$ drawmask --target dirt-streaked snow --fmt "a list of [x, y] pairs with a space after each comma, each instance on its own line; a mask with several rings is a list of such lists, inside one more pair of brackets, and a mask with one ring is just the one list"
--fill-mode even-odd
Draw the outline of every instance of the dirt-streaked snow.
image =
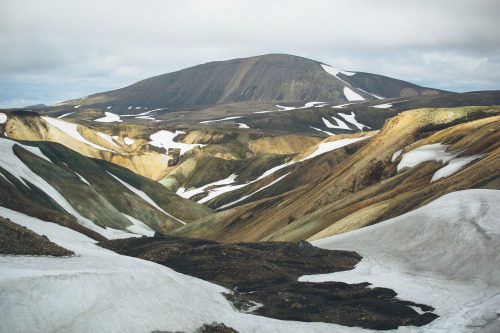
[[365, 100], [362, 96], [358, 94], [351, 89], [347, 87], [344, 87], [343, 92], [345, 96], [348, 101], [361, 101]]
[[198, 146], [201, 147], [205, 145], [199, 144], [187, 144], [179, 142], [175, 142], [174, 139], [177, 135], [186, 133], [182, 131], [178, 131], [172, 132], [166, 130], [162, 130], [155, 133], [150, 136], [151, 141], [148, 142], [149, 144], [160, 148], [164, 148], [168, 151], [169, 148], [174, 149], [180, 149], [180, 155], [185, 153], [194, 147]]
[[99, 122], [107, 123], [112, 122], [122, 122], [119, 115], [109, 112], [105, 112], [105, 117], [102, 117], [94, 120], [94, 121]]
[[77, 124], [75, 124], [64, 121], [54, 118], [43, 116], [41, 118], [51, 125], [63, 132], [67, 134], [77, 140], [94, 148], [101, 150], [112, 151], [105, 148], [95, 144], [91, 142], [86, 139], [79, 133], [77, 128]]
[[399, 328], [397, 332], [500, 332], [500, 218], [500, 191], [474, 189], [450, 193], [425, 206], [403, 215], [381, 223], [336, 236], [315, 241], [314, 245], [329, 249], [344, 249], [356, 251], [364, 257], [354, 270], [322, 275], [302, 276], [300, 281], [341, 281], [349, 283], [370, 282], [374, 286], [394, 289], [400, 298], [433, 306], [440, 317], [424, 327]]

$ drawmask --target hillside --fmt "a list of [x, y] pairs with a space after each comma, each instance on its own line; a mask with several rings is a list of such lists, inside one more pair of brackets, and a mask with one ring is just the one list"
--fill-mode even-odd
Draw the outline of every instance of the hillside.
[[215, 215], [172, 231], [172, 235], [206, 238], [229, 242], [243, 241], [316, 239], [352, 230], [400, 215], [452, 191], [473, 188], [498, 188], [499, 164], [499, 155], [498, 137], [500, 122], [498, 107], [471, 107], [450, 109], [423, 109], [404, 112], [392, 119], [378, 132], [359, 140], [333, 137], [322, 142], [326, 147], [330, 146], [333, 150], [310, 159], [305, 159], [313, 150], [296, 157], [294, 163], [286, 162], [269, 174], [250, 185], [230, 179], [223, 184], [214, 184], [208, 188], [213, 194], [219, 186], [218, 196], [199, 201], [221, 211]]

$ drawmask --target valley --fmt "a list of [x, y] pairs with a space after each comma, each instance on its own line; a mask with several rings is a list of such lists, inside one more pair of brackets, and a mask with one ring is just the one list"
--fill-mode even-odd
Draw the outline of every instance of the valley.
[[[169, 331], [193, 332], [207, 323], [221, 323], [239, 332], [269, 331], [276, 332], [363, 332], [367, 329], [428, 332], [443, 330], [494, 332], [498, 329], [500, 246], [499, 204], [500, 176], [500, 91], [454, 93], [420, 86], [376, 74], [345, 71], [305, 58], [275, 54], [206, 64], [146, 79], [124, 88], [38, 108], [0, 110], [0, 276], [2, 324], [2, 331], [123, 331], [138, 332]], [[134, 322], [127, 317], [140, 311], [141, 319]], [[66, 296], [78, 289], [72, 303]]]

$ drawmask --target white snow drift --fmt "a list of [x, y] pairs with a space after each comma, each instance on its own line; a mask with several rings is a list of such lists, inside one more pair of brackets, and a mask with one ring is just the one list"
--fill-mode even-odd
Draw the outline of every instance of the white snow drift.
[[168, 151], [169, 148], [174, 149], [179, 149], [181, 150], [180, 154], [182, 155], [191, 149], [197, 146], [202, 147], [202, 144], [187, 144], [179, 142], [175, 142], [174, 139], [177, 135], [186, 133], [182, 131], [170, 132], [166, 130], [162, 130], [155, 133], [150, 136], [151, 141], [148, 143], [156, 147], [164, 148]]
[[500, 332], [500, 219], [500, 190], [466, 190], [448, 194], [421, 208], [384, 222], [343, 234], [312, 242], [317, 246], [329, 249], [343, 249], [356, 251], [364, 257], [354, 270], [329, 274], [305, 276], [301, 277], [300, 281], [341, 281], [349, 283], [370, 282], [374, 286], [394, 289], [400, 298], [433, 306], [440, 317], [424, 327], [400, 327], [397, 332]]
[[114, 122], [122, 122], [119, 115], [109, 112], [105, 112], [105, 117], [102, 117], [94, 120], [94, 121], [99, 122], [107, 123]]
[[414, 149], [404, 154], [403, 155], [400, 162], [397, 167], [398, 172], [406, 170], [426, 161], [434, 161], [441, 162], [444, 166], [439, 169], [432, 177], [431, 182], [448, 176], [459, 170], [471, 162], [482, 157], [484, 155], [474, 155], [462, 157], [457, 157], [463, 152], [460, 150], [447, 151], [449, 145], [437, 143], [435, 144], [424, 145]]

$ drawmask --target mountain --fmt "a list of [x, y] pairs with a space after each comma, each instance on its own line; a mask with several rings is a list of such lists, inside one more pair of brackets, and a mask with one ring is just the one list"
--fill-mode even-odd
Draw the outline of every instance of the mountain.
[[62, 103], [55, 106], [83, 109], [98, 109], [115, 113], [119, 115], [136, 114], [158, 109], [203, 108], [213, 105], [221, 105], [245, 102], [269, 102], [273, 103], [294, 102], [318, 102], [342, 104], [352, 101], [377, 100], [383, 98], [416, 96], [443, 93], [439, 90], [422, 87], [414, 84], [375, 74], [342, 71], [313, 60], [285, 54], [271, 54], [261, 56], [208, 63], [146, 79], [120, 89], [96, 94]]
[[174, 194], [158, 183], [119, 166], [102, 160], [88, 158], [59, 144], [50, 142], [20, 142], [5, 138], [0, 138], [0, 206], [8, 208], [47, 221], [51, 221], [71, 228], [97, 239], [131, 236], [133, 233], [153, 235], [155, 231], [164, 233], [173, 228], [214, 213], [206, 207], [189, 200], [184, 199]]

